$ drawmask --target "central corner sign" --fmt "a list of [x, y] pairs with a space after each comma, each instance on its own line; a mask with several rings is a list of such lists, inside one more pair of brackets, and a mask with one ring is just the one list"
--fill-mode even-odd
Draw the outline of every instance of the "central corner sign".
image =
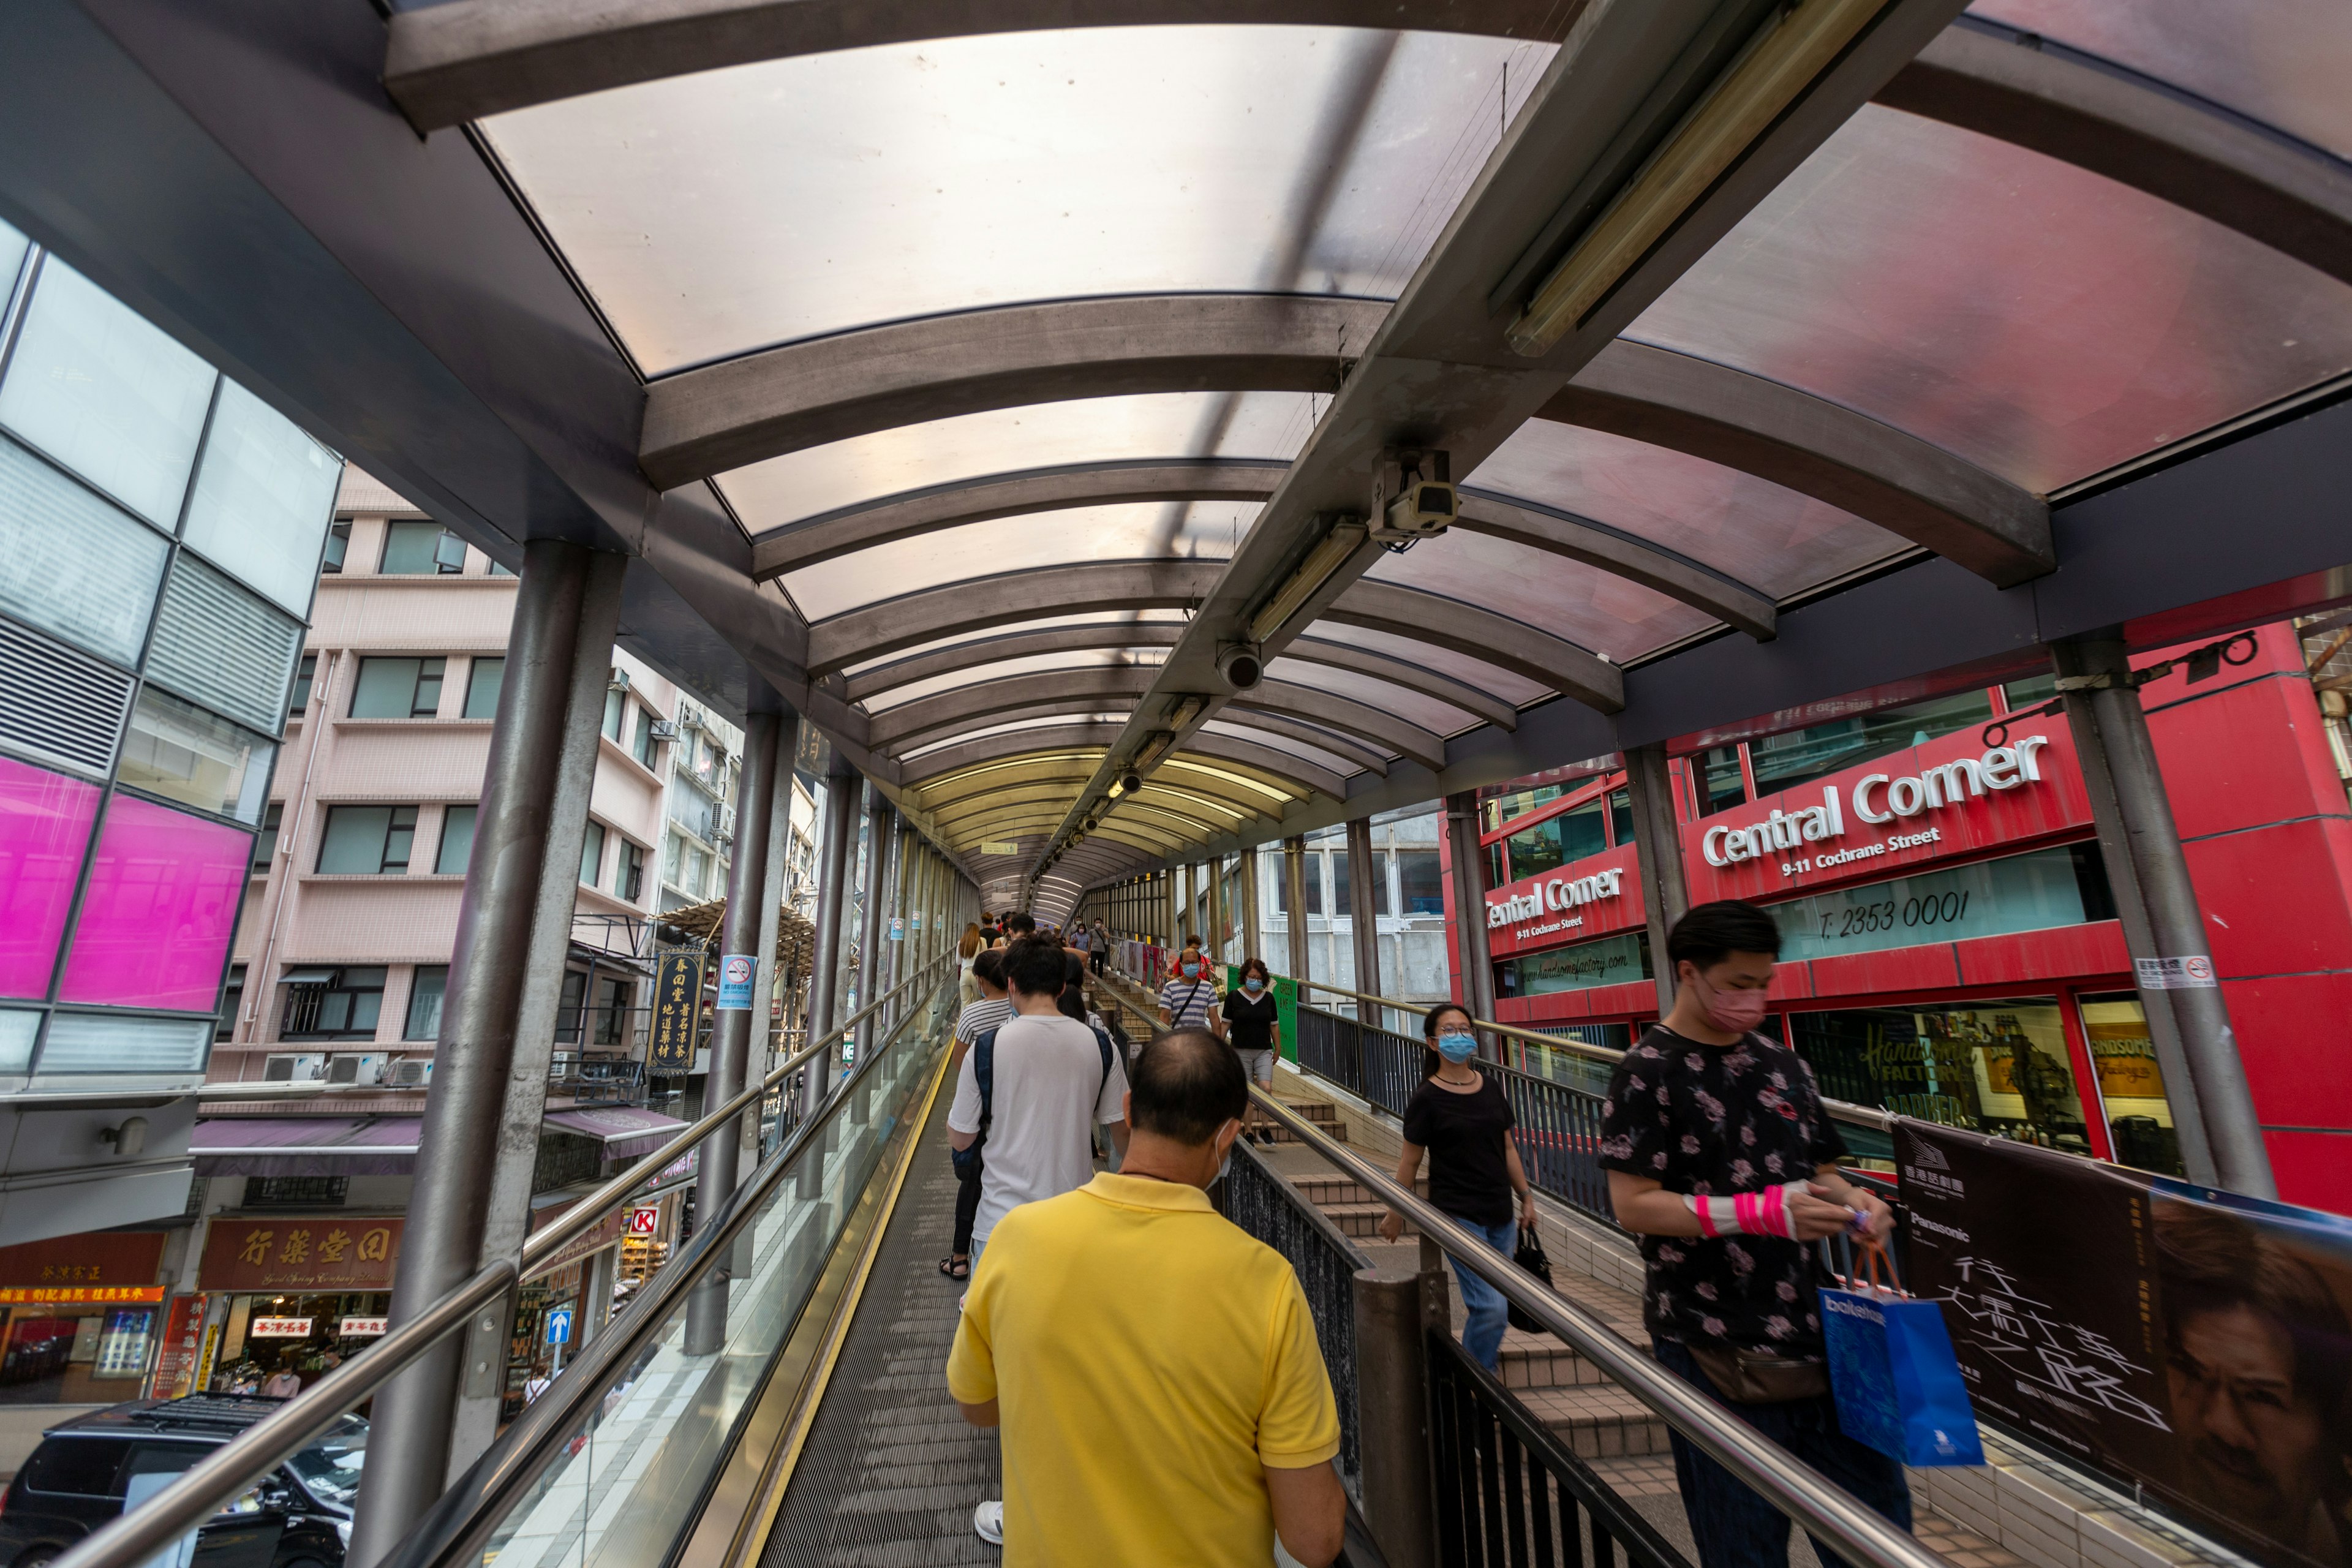
[[1490, 929], [1524, 922], [1549, 912], [1566, 911], [1601, 900], [1617, 898], [1622, 894], [1623, 869], [1612, 868], [1573, 879], [1556, 878], [1543, 881], [1527, 893], [1489, 900], [1487, 922]]
[[[2012, 746], [1993, 747], [1976, 758], [1963, 757], [1922, 769], [1916, 775], [1865, 774], [1852, 785], [1853, 816], [1865, 824], [1880, 826], [1960, 805], [1968, 797], [2009, 791], [2043, 780], [2036, 752], [2050, 742], [2045, 735], [2023, 737]], [[1823, 786], [1822, 805], [1791, 812], [1777, 805], [1765, 819], [1742, 826], [1717, 826], [1707, 828], [1700, 840], [1702, 854], [1711, 867], [1725, 868], [1844, 837], [1847, 830], [1837, 785]], [[1794, 858], [1781, 857], [1784, 878], [1942, 840], [1942, 830], [1937, 826], [1927, 825], [1878, 842]]]

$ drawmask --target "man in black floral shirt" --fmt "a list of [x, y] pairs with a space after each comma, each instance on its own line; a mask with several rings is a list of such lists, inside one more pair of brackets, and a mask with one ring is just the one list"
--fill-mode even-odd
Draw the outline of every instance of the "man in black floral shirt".
[[[1901, 1466], [1842, 1433], [1828, 1387], [1811, 1258], [1812, 1240], [1843, 1233], [1885, 1237], [1893, 1220], [1881, 1200], [1843, 1180], [1834, 1163], [1847, 1150], [1823, 1109], [1807, 1064], [1790, 1049], [1758, 1032], [1780, 941], [1772, 917], [1752, 905], [1728, 900], [1695, 907], [1673, 926], [1666, 945], [1677, 984], [1674, 1009], [1622, 1058], [1609, 1089], [1601, 1155], [1619, 1225], [1638, 1237], [1646, 1265], [1645, 1317], [1658, 1361], [1906, 1530], [1912, 1514]], [[1682, 1497], [1704, 1568], [1787, 1568], [1789, 1520], [1677, 1433], [1672, 1438]], [[1843, 1568], [1839, 1559], [1815, 1540], [1823, 1568]]]

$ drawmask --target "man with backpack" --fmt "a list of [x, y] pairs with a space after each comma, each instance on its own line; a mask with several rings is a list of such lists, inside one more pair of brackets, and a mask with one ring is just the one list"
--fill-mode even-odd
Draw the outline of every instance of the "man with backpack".
[[[948, 1121], [951, 1144], [962, 1162], [984, 1142], [985, 1162], [971, 1246], [971, 1276], [975, 1288], [982, 1279], [989, 1234], [1015, 1206], [1076, 1190], [1093, 1180], [1093, 1130], [1103, 1124], [1122, 1160], [1129, 1142], [1125, 1116], [1126, 1074], [1107, 1035], [1061, 1012], [1066, 958], [1056, 940], [1030, 935], [1016, 941], [1004, 952], [1002, 966], [1013, 1016], [977, 1038], [962, 1058]], [[1001, 1542], [1003, 1504], [982, 1502], [975, 1515], [975, 1530], [986, 1540]]]

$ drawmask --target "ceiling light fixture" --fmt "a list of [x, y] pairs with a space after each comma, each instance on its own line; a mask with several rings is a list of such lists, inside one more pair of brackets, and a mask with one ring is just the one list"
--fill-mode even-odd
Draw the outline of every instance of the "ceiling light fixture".
[[1254, 616], [1250, 625], [1250, 641], [1260, 646], [1269, 641], [1368, 541], [1368, 530], [1361, 519], [1349, 517], [1339, 520], [1308, 554], [1290, 578]]

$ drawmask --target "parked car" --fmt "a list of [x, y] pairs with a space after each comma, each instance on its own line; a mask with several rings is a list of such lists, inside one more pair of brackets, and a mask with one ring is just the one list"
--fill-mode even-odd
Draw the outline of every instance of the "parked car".
[[[0, 1498], [0, 1568], [38, 1568], [285, 1403], [257, 1396], [200, 1394], [173, 1400], [129, 1402], [86, 1415], [49, 1429]], [[348, 1415], [195, 1531], [193, 1559], [180, 1557], [184, 1568], [341, 1568], [364, 1458], [368, 1423]]]

